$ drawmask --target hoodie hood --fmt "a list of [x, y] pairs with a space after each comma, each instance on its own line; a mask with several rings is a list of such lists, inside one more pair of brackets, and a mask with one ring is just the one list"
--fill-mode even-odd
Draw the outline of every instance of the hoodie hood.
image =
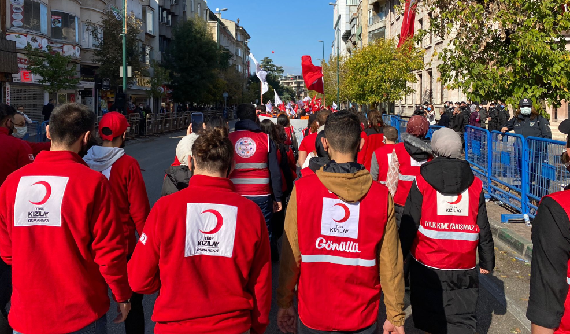
[[112, 166], [115, 162], [125, 154], [123, 148], [108, 147], [96, 146], [92, 146], [87, 153], [82, 159], [88, 164], [90, 168], [96, 171], [102, 172], [106, 170]]
[[402, 133], [401, 138], [404, 143], [405, 148], [412, 158], [419, 162], [424, 161], [430, 158], [433, 154], [432, 150], [430, 146], [429, 141], [416, 137], [407, 133]]
[[181, 190], [187, 188], [192, 174], [190, 169], [186, 166], [172, 166], [165, 170], [166, 176], [176, 188], [176, 189]]
[[309, 160], [309, 168], [314, 172], [315, 172], [320, 169], [327, 164], [331, 162], [331, 160], [327, 157], [314, 157]]
[[446, 158], [442, 157], [438, 157], [422, 165], [420, 169], [421, 176], [433, 187], [439, 192], [447, 196], [455, 196], [466, 190], [474, 182], [474, 175], [468, 162], [464, 160]]
[[345, 202], [352, 203], [360, 201], [368, 192], [372, 184], [372, 177], [365, 167], [357, 163], [343, 163], [339, 164], [334, 161], [331, 161], [321, 169], [316, 171], [316, 175], [326, 188]]

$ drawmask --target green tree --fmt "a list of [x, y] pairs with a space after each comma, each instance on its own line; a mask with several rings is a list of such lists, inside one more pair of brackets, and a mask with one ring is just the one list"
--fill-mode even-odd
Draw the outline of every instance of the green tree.
[[46, 90], [51, 93], [57, 93], [61, 90], [68, 89], [75, 89], [79, 81], [79, 77], [77, 76], [76, 65], [70, 56], [65, 56], [60, 53], [55, 51], [49, 46], [47, 46], [47, 51], [34, 49], [28, 44], [25, 49], [27, 53], [28, 61], [28, 68], [32, 74], [41, 76], [40, 83], [46, 85]]
[[438, 55], [443, 64], [438, 66], [443, 81], [449, 87], [463, 90], [474, 101], [499, 99], [511, 104], [518, 104], [518, 100], [524, 97], [533, 98], [535, 102], [544, 101], [556, 107], [560, 106], [560, 99], [570, 99], [569, 85], [570, 71], [570, 53], [566, 50], [567, 42], [565, 37], [570, 28], [570, 12], [562, 10], [567, 0], [542, 0], [538, 1], [518, 0], [468, 0], [460, 1], [438, 0], [426, 0], [424, 6], [429, 13], [439, 13], [431, 16], [429, 32], [441, 37], [452, 36], [451, 43]]
[[362, 104], [375, 104], [385, 102], [394, 102], [414, 91], [406, 84], [417, 80], [413, 71], [420, 70], [423, 66], [423, 51], [413, 47], [411, 41], [398, 49], [394, 40], [380, 39], [355, 52], [344, 63], [346, 73], [341, 83], [341, 88], [347, 99]]
[[160, 102], [166, 93], [163, 87], [165, 84], [169, 83], [170, 79], [170, 72], [164, 67], [157, 62], [153, 60], [151, 61], [152, 75], [150, 75], [150, 88], [147, 93], [151, 97], [158, 99]]
[[173, 90], [173, 97], [176, 102], [202, 102], [209, 99], [208, 92], [211, 89], [216, 88], [218, 84], [219, 74], [218, 70], [228, 66], [227, 60], [229, 59], [226, 51], [218, 48], [216, 43], [212, 38], [204, 21], [199, 19], [185, 21], [177, 25], [173, 32], [173, 38], [169, 50], [167, 51], [165, 65], [171, 72], [171, 86]]
[[[109, 78], [111, 86], [115, 88], [122, 85], [122, 79], [120, 76], [120, 67], [123, 63], [122, 38], [123, 21], [117, 19], [111, 10], [106, 10], [103, 15], [102, 21], [98, 23], [88, 21], [87, 24], [95, 41], [99, 46], [94, 52], [95, 61], [100, 64], [98, 71], [98, 75], [102, 78]], [[141, 32], [142, 22], [134, 17], [134, 15], [127, 16], [127, 36], [126, 41], [127, 65], [132, 67], [133, 76], [128, 79], [128, 84], [133, 84], [136, 79], [134, 75], [138, 73], [143, 76], [146, 74], [147, 65], [141, 61], [141, 56], [138, 36]]]
[[340, 69], [339, 73], [340, 83], [341, 81], [340, 90], [340, 100], [345, 101], [349, 98], [346, 91], [346, 87], [341, 84], [345, 82], [347, 72], [346, 69], [346, 58], [341, 56], [341, 58], [337, 65], [337, 57], [331, 54], [328, 62], [323, 63], [323, 71], [324, 89], [327, 105], [332, 105], [332, 101], [337, 102], [337, 69]]

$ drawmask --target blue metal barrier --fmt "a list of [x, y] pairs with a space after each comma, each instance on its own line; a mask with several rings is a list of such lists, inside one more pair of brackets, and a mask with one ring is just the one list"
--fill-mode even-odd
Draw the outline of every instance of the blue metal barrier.
[[40, 128], [38, 132], [38, 136], [39, 136], [38, 142], [43, 142], [47, 141], [46, 132], [47, 134], [46, 128], [49, 121], [45, 121], [41, 123]]
[[492, 172], [491, 165], [492, 158], [491, 135], [487, 130], [481, 128], [470, 126], [466, 126], [464, 135], [465, 145], [465, 160], [469, 162], [473, 171], [474, 175], [478, 177], [483, 183], [486, 198], [490, 198], [491, 190], [490, 176]]
[[383, 114], [382, 117], [383, 123], [386, 125], [390, 125], [391, 127], [391, 118], [394, 116], [390, 115], [387, 115]]
[[428, 134], [427, 132], [426, 138], [431, 140], [431, 138], [434, 132], [444, 127], [442, 126], [437, 126], [433, 125], [429, 127]]
[[538, 205], [542, 197], [551, 193], [563, 190], [566, 185], [569, 178], [570, 174], [560, 160], [562, 154], [566, 148], [566, 142], [558, 141], [543, 138], [529, 137], [526, 138], [528, 150], [528, 154], [526, 158], [528, 165], [529, 178], [528, 197], [528, 213], [531, 218], [535, 217]]
[[528, 148], [525, 138], [521, 135], [507, 133], [503, 134], [494, 130], [491, 134], [491, 162], [490, 181], [489, 191], [491, 196], [508, 205], [516, 209], [520, 212], [520, 218], [524, 220], [525, 216], [528, 212], [527, 204], [528, 182], [528, 165], [525, 160], [528, 155]]
[[401, 142], [401, 134], [406, 132], [406, 130], [408, 122], [407, 120], [404, 120], [400, 118], [397, 119], [397, 124], [396, 128], [398, 131], [398, 141]]

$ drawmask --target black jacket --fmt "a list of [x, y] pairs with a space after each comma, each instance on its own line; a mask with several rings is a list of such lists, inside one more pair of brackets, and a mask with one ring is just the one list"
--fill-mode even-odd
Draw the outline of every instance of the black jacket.
[[44, 117], [44, 121], [49, 121], [49, 119], [54, 108], [54, 105], [50, 103], [49, 103], [45, 105], [44, 105], [42, 109], [42, 114]]
[[[279, 163], [277, 157], [277, 149], [275, 144], [270, 138], [269, 140], [268, 167], [270, 172], [271, 186], [273, 191], [272, 195], [276, 201], [283, 201], [282, 183]], [[256, 122], [249, 120], [239, 120], [235, 125], [235, 130], [245, 130], [255, 132], [263, 132], [259, 126]]]
[[438, 122], [438, 126], [449, 127], [450, 127], [450, 117], [448, 112], [444, 112], [441, 116], [440, 120]]
[[456, 132], [461, 133], [463, 133], [466, 125], [468, 124], [468, 118], [466, 119], [465, 115], [461, 112], [455, 115], [451, 114], [451, 119], [450, 128]]
[[403, 133], [401, 136], [402, 141], [404, 142], [404, 146], [409, 155], [415, 160], [419, 162], [424, 161], [428, 159], [433, 155], [430, 144], [430, 141], [425, 139], [421, 139], [407, 133]]
[[[474, 333], [476, 328], [476, 308], [478, 293], [478, 273], [476, 269], [464, 270], [441, 270], [430, 268], [412, 260], [410, 281], [412, 292], [412, 302], [414, 322], [417, 328], [432, 333]], [[462, 160], [439, 157], [422, 165], [420, 172], [422, 177], [439, 192], [448, 196], [460, 194], [472, 184], [475, 178], [468, 162]], [[414, 182], [407, 199], [399, 231], [404, 257], [409, 253], [419, 228], [422, 214], [423, 196]], [[479, 207], [477, 221], [480, 230], [478, 250], [479, 256], [479, 266], [484, 269], [493, 270], [495, 264], [494, 245], [492, 234], [488, 220], [484, 195], [482, 191], [479, 200]]]
[[171, 166], [165, 171], [166, 175], [163, 181], [161, 196], [166, 196], [174, 193], [188, 187], [189, 181], [192, 175], [191, 170], [186, 166]]
[[521, 114], [514, 117], [510, 120], [504, 125], [509, 131], [513, 131], [517, 134], [519, 134], [526, 138], [527, 137], [535, 137], [552, 139], [552, 133], [550, 128], [549, 121], [540, 115], [536, 116], [525, 116]]
[[567, 280], [568, 263], [570, 256], [570, 221], [567, 213], [556, 201], [549, 197], [543, 197], [532, 225], [532, 239], [533, 247], [531, 269], [530, 294], [526, 316], [531, 322], [546, 328], [556, 329], [559, 325], [564, 312], [564, 306], [569, 287]]

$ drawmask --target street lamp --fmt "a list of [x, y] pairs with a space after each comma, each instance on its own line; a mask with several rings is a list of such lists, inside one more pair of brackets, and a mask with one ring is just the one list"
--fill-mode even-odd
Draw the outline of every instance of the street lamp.
[[225, 8], [221, 8], [223, 9], [217, 8], [216, 7], [216, 12], [219, 16], [219, 22], [216, 22], [217, 26], [217, 40], [218, 50], [220, 47], [220, 26], [219, 28], [221, 21], [221, 12], [227, 11], [229, 9]]

